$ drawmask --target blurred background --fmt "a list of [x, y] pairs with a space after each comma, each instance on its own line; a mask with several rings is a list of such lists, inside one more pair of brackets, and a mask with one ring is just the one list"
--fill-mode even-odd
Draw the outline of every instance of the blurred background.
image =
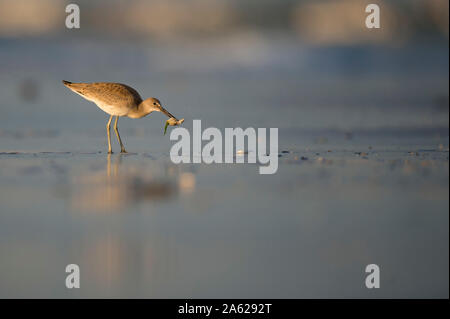
[[[79, 117], [92, 129], [91, 117], [97, 123], [101, 115], [97, 112], [85, 118], [85, 102], [71, 97], [74, 107], [57, 106], [59, 95], [70, 98], [57, 82], [62, 79], [73, 81], [114, 81], [127, 83], [135, 87], [144, 96], [158, 96], [168, 108], [185, 117], [202, 118], [208, 125], [223, 126], [230, 124], [272, 126], [300, 129], [324, 127], [343, 130], [367, 130], [382, 126], [398, 130], [412, 128], [448, 130], [448, 0], [380, 1], [382, 28], [369, 30], [365, 26], [365, 6], [371, 1], [269, 1], [198, 0], [178, 1], [78, 1], [81, 12], [81, 29], [65, 28], [65, 7], [69, 2], [57, 0], [32, 1], [28, 0], [9, 1], [1, 0], [0, 5], [0, 62], [3, 100], [10, 105], [0, 108], [3, 130], [28, 126], [28, 120], [33, 119], [34, 124], [56, 129], [59, 124], [79, 126]], [[248, 104], [256, 105], [265, 115], [251, 119], [254, 110]], [[33, 101], [41, 101], [45, 109], [31, 106]], [[56, 119], [48, 127], [49, 110]], [[210, 114], [215, 122], [209, 123]]]
[[[445, 0], [170, 0], [79, 0], [81, 29], [66, 29], [66, 6], [73, 1], [51, 0], [0, 0], [0, 297], [275, 297], [448, 297], [449, 2]], [[140, 120], [119, 120], [120, 133], [130, 155], [106, 155], [105, 125], [108, 117], [96, 106], [65, 89], [60, 80], [76, 82], [122, 82], [134, 87], [144, 98], [156, 96], [173, 115], [186, 120], [183, 126], [191, 130], [192, 119], [202, 119], [202, 127], [279, 127], [280, 167], [277, 175], [261, 177], [255, 165], [173, 165], [168, 156], [172, 142], [162, 134], [165, 118], [159, 113]], [[365, 264], [380, 263], [383, 289], [368, 291], [363, 285]], [[83, 290], [69, 291], [64, 286], [65, 264], [80, 264]], [[371, 2], [381, 6], [381, 29], [367, 29], [365, 6]]]

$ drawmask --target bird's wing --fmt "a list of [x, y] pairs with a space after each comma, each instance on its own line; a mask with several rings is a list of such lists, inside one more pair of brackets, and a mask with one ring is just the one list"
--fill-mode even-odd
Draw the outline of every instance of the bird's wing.
[[142, 101], [142, 99], [138, 92], [132, 88], [124, 84], [119, 83], [99, 82], [94, 83], [65, 83], [66, 86], [75, 92], [87, 99], [96, 103], [111, 105], [117, 104], [138, 106]]

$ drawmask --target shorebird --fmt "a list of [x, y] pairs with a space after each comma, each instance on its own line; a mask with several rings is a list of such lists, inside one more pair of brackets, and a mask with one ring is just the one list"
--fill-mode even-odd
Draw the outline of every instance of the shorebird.
[[110, 115], [106, 128], [108, 140], [108, 154], [112, 153], [110, 133], [110, 127], [112, 119], [115, 116], [114, 130], [121, 148], [121, 153], [126, 153], [126, 151], [120, 137], [117, 125], [119, 117], [126, 116], [130, 118], [142, 118], [154, 111], [161, 112], [170, 117], [165, 124], [173, 126], [181, 124], [185, 119], [178, 120], [170, 113], [162, 107], [158, 99], [153, 97], [143, 100], [137, 91], [129, 86], [119, 83], [106, 82], [84, 83], [74, 83], [63, 80], [63, 84], [71, 90], [86, 99], [96, 104], [103, 111]]

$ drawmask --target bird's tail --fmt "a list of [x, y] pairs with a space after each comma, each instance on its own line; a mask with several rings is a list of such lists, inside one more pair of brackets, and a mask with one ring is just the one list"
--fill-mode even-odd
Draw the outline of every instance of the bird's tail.
[[75, 83], [68, 81], [63, 80], [62, 82], [64, 85], [65, 86], [74, 92], [80, 95], [85, 98], [90, 99], [85, 96], [88, 95], [89, 95], [89, 87], [86, 88], [87, 83]]

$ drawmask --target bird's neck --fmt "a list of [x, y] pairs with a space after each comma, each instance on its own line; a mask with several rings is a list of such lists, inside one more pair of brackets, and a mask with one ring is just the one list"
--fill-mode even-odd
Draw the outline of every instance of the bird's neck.
[[151, 110], [150, 112], [146, 110], [145, 110], [143, 101], [137, 107], [132, 109], [127, 115], [128, 117], [133, 118], [141, 118], [151, 113]]

